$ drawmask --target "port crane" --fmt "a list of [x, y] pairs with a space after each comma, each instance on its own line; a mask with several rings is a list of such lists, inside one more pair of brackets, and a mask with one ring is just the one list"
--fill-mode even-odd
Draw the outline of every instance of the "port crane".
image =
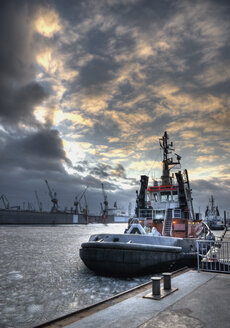
[[51, 212], [57, 212], [58, 210], [58, 202], [57, 195], [55, 191], [53, 192], [52, 192], [48, 182], [46, 179], [45, 182], [47, 186], [49, 193], [50, 198], [52, 203], [53, 203], [53, 205], [51, 209]]
[[85, 194], [84, 194], [85, 208], [85, 214], [88, 215], [88, 205], [87, 200]]
[[101, 203], [101, 206], [102, 210], [103, 220], [105, 220], [108, 213], [108, 202], [106, 193], [105, 192], [104, 185], [102, 182], [102, 192], [104, 200], [104, 209]]
[[35, 196], [37, 201], [38, 207], [40, 212], [42, 212], [42, 202], [40, 201], [36, 190], [35, 192]]
[[78, 201], [78, 196], [75, 197], [74, 205], [75, 207], [75, 213], [78, 213], [79, 211], [79, 206], [80, 208], [80, 212], [81, 210], [81, 206], [80, 202], [83, 197], [84, 195], [85, 197], [85, 194], [88, 188], [88, 185], [82, 193]]
[[104, 210], [103, 211], [103, 206], [101, 202], [100, 203], [101, 210], [100, 214], [102, 215]]
[[0, 198], [1, 201], [2, 199], [3, 204], [5, 209], [9, 209], [10, 207], [9, 202], [7, 198], [3, 193]]
[[30, 202], [28, 202], [27, 205], [27, 210], [30, 211], [34, 211], [35, 210], [34, 205]]

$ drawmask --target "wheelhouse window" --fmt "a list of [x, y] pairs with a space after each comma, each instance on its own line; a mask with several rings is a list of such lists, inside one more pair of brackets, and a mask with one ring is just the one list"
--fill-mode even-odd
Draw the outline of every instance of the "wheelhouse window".
[[171, 200], [171, 192], [169, 191], [164, 191], [166, 192], [161, 192], [161, 202], [166, 202]]
[[160, 219], [163, 220], [165, 215], [165, 211], [163, 210], [156, 210], [155, 217], [155, 219], [159, 219], [158, 220]]
[[153, 193], [152, 198], [153, 196], [153, 201], [156, 202], [157, 202], [157, 193]]
[[177, 203], [178, 199], [178, 195], [177, 191], [173, 191], [173, 201], [176, 201]]
[[147, 196], [149, 201], [157, 202], [158, 200], [158, 196], [157, 192], [153, 192], [155, 193], [148, 193]]

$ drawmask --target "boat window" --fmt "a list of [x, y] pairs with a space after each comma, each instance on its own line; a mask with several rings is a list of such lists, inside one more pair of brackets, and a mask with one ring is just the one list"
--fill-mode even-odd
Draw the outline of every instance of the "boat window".
[[178, 201], [178, 195], [177, 191], [173, 191], [173, 201]]
[[161, 192], [161, 202], [166, 202], [171, 200], [171, 195], [170, 191], [164, 191], [166, 192]]
[[157, 193], [153, 193], [152, 196], [153, 201], [157, 202]]
[[156, 210], [155, 220], [156, 219], [164, 219], [165, 211], [163, 210], [164, 211], [160, 210]]
[[181, 209], [174, 209], [174, 217], [177, 218], [181, 218]]

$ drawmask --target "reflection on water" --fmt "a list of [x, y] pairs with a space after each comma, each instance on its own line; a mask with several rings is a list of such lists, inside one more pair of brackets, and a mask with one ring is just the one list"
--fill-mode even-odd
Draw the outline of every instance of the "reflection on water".
[[1, 251], [0, 264], [0, 327], [32, 327], [38, 324], [77, 310], [112, 296], [149, 280], [150, 276], [122, 279], [97, 276], [85, 267], [79, 256], [79, 250], [81, 243], [87, 241], [90, 235], [94, 233], [123, 233], [126, 226], [125, 224], [113, 224], [105, 225], [97, 224], [92, 224], [87, 226], [80, 225], [64, 226], [0, 226], [0, 247]]

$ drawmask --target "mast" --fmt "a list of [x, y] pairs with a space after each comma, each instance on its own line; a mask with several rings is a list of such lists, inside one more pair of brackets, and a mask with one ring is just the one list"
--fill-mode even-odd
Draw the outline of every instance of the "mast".
[[212, 194], [210, 199], [211, 209], [212, 213], [213, 213], [215, 209], [214, 202], [214, 198]]
[[181, 156], [175, 154], [177, 158], [176, 162], [173, 158], [174, 157], [169, 158], [168, 155], [172, 153], [173, 150], [174, 152], [173, 143], [172, 141], [170, 144], [168, 143], [169, 137], [167, 133], [167, 131], [165, 131], [163, 136], [159, 140], [160, 145], [163, 150], [163, 162], [162, 160], [163, 166], [162, 175], [161, 177], [162, 181], [162, 185], [171, 185], [172, 183], [172, 179], [170, 176], [170, 169], [176, 165], [180, 165], [180, 162]]

